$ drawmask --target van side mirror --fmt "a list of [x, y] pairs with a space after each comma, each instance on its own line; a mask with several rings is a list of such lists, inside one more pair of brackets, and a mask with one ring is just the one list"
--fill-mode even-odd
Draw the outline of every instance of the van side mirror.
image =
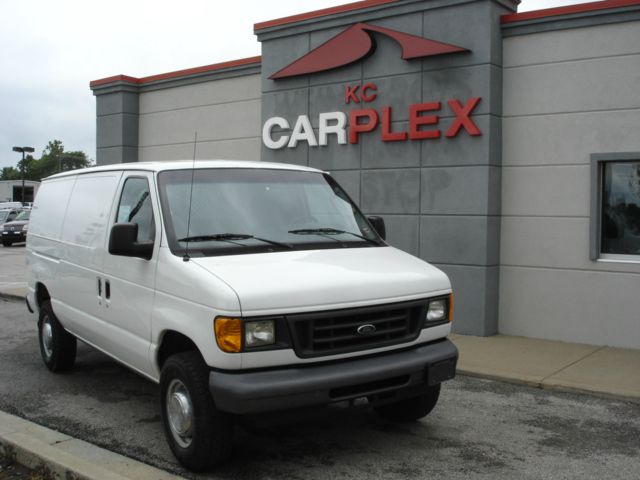
[[383, 218], [379, 216], [370, 216], [366, 218], [371, 224], [380, 237], [384, 240], [386, 240], [386, 230], [385, 223]]
[[152, 259], [153, 249], [153, 242], [136, 242], [138, 231], [138, 225], [134, 223], [117, 223], [112, 226], [109, 241], [109, 245], [108, 250], [110, 254], [115, 255], [142, 258], [148, 260]]

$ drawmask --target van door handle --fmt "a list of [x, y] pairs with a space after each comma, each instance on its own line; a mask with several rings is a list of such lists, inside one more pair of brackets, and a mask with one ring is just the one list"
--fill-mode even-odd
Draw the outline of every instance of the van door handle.
[[110, 282], [109, 280], [105, 280], [105, 295], [106, 299], [110, 299], [110, 293], [111, 295], [110, 286]]
[[97, 278], [97, 284], [98, 296], [101, 297], [102, 297], [102, 282], [101, 278]]

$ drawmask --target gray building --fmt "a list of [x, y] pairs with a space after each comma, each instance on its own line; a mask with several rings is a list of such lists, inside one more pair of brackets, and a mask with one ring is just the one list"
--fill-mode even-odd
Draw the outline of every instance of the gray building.
[[254, 25], [263, 56], [141, 78], [121, 75], [90, 82], [97, 101], [97, 164], [192, 158], [194, 135], [197, 131], [197, 158], [254, 159], [308, 165], [331, 172], [366, 213], [384, 216], [389, 242], [442, 268], [451, 278], [456, 295], [455, 332], [476, 335], [506, 334], [640, 349], [640, 31], [640, 1], [611, 0], [516, 14], [516, 0], [370, 0]]

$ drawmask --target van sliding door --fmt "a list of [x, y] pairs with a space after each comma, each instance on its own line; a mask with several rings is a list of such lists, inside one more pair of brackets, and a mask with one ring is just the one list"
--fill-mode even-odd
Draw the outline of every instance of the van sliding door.
[[[58, 221], [61, 233], [55, 254], [59, 259], [55, 277], [48, 286], [51, 290], [53, 309], [66, 329], [87, 341], [100, 347], [102, 338], [105, 333], [102, 319], [103, 305], [96, 289], [97, 280], [102, 273], [103, 259], [105, 252], [104, 245], [108, 235], [110, 211], [122, 172], [102, 172], [101, 173], [83, 174], [70, 178], [71, 193], [67, 201], [58, 203], [46, 207], [61, 212], [56, 216], [51, 215], [47, 221], [54, 222]], [[55, 226], [46, 226], [50, 231]]]

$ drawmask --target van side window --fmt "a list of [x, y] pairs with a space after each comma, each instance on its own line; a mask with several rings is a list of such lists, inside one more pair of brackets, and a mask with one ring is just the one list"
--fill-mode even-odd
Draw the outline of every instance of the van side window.
[[155, 236], [155, 225], [148, 181], [145, 178], [134, 177], [126, 179], [122, 192], [116, 218], [116, 223], [134, 223], [138, 224], [138, 242], [153, 241]]

